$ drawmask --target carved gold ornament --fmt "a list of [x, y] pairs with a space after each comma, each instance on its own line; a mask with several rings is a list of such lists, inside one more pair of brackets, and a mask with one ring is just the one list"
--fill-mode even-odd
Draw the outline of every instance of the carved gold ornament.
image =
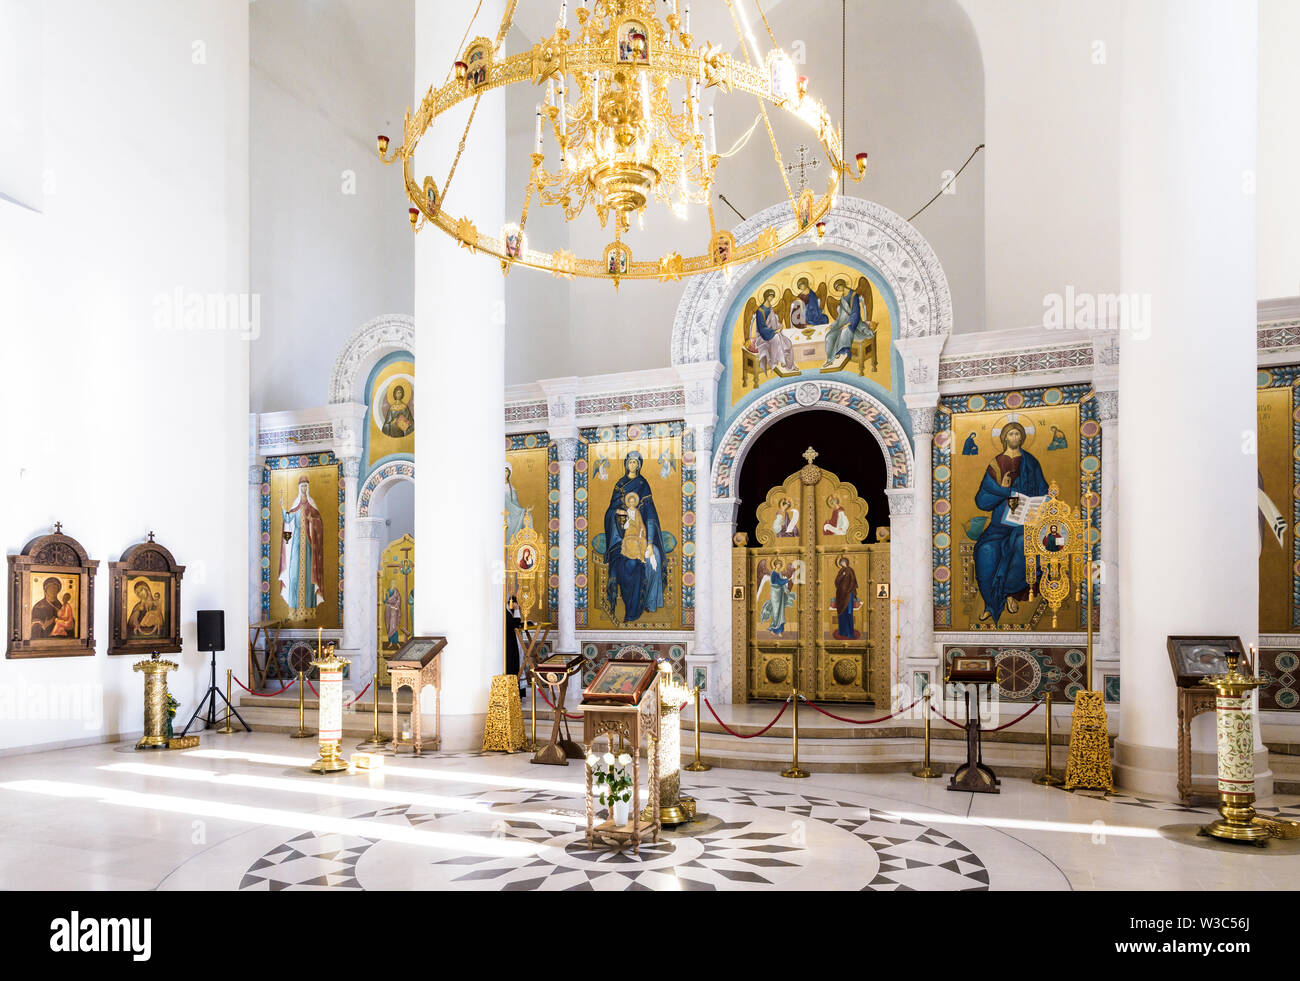
[[[467, 248], [497, 257], [506, 273], [515, 263], [566, 277], [673, 280], [767, 257], [815, 226], [821, 231], [843, 179], [863, 180], [868, 156], [860, 152], [852, 165], [845, 159], [841, 135], [823, 103], [808, 94], [808, 79], [796, 75], [794, 62], [766, 29], [773, 48], [762, 53], [747, 10], [750, 0], [726, 0], [744, 60], [711, 43], [696, 48], [689, 24], [690, 8], [671, 0], [671, 12], [661, 19], [654, 0], [596, 0], [575, 10], [576, 31], [569, 31], [567, 0], [562, 0], [554, 35], [517, 54], [502, 58], [502, 46], [512, 24], [517, 0], [509, 0], [495, 41], [476, 36], [440, 87], [430, 86], [416, 110], [405, 113], [402, 143], [389, 154], [390, 138], [380, 135], [376, 145], [385, 164], [401, 159], [413, 230], [432, 224]], [[528, 83], [538, 88], [535, 143], [519, 222], [490, 235], [480, 230], [470, 218], [451, 219], [444, 208], [481, 99], [489, 90]], [[716, 139], [715, 107], [703, 112], [700, 92], [710, 87], [721, 95], [740, 93], [754, 96], [789, 200], [791, 220], [744, 243], [716, 225], [711, 192], [718, 166], [745, 143], [721, 152]], [[694, 206], [707, 206], [711, 226], [709, 240], [675, 250], [658, 260], [608, 262], [609, 255], [578, 257], [567, 251], [529, 248], [523, 234], [534, 197], [544, 206], [560, 208], [566, 221], [574, 221], [591, 206], [602, 228], [611, 223], [616, 244], [653, 203], [681, 218]], [[783, 111], [813, 132], [830, 165], [825, 194], [794, 196], [769, 119], [769, 109]], [[412, 169], [416, 149], [437, 119], [466, 100], [472, 107], [449, 171], [440, 188], [430, 175], [418, 181]]]

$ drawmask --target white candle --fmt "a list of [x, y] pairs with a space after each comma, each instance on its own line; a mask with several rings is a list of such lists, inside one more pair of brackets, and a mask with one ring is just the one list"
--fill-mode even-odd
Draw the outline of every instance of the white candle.
[[559, 79], [558, 92], [559, 126], [562, 139], [567, 139], [567, 101], [565, 87], [564, 77], [562, 74]]
[[542, 108], [539, 103], [536, 112], [536, 152], [540, 154], [543, 150]]
[[690, 4], [690, 0], [686, 0], [684, 17], [683, 22], [682, 33], [689, 34], [690, 32], [690, 15], [691, 9]]
[[567, 15], [567, 0], [561, 0], [559, 18], [557, 24], [558, 28], [564, 28], [566, 23]]
[[718, 155], [718, 149], [714, 108], [712, 106], [709, 112], [709, 130], [711, 149], [711, 154]]
[[593, 121], [599, 121], [599, 95], [600, 81], [599, 72], [593, 72], [592, 79], [592, 117]]

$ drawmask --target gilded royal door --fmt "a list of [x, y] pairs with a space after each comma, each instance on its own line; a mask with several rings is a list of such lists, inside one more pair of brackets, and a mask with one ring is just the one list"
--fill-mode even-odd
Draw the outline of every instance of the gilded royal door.
[[814, 700], [887, 703], [889, 687], [889, 544], [863, 544], [869, 533], [868, 506], [853, 486], [814, 464], [817, 454], [811, 448], [805, 455], [807, 465], [770, 491], [757, 510], [756, 548], [739, 536], [733, 552], [733, 699], [740, 702], [756, 699], [784, 699], [794, 686]]

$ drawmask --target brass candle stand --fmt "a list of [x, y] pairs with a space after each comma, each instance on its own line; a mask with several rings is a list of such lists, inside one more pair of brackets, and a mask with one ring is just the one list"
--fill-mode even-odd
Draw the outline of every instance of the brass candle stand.
[[1250, 843], [1261, 847], [1266, 846], [1272, 833], [1267, 825], [1257, 821], [1254, 805], [1254, 733], [1248, 693], [1266, 684], [1266, 679], [1242, 674], [1237, 669], [1239, 658], [1237, 652], [1227, 652], [1228, 670], [1226, 674], [1201, 680], [1201, 684], [1214, 688], [1216, 692], [1218, 786], [1221, 800], [1219, 810], [1221, 818], [1200, 829], [1200, 834], [1225, 840]]
[[144, 705], [144, 733], [135, 745], [135, 749], [168, 749], [167, 722], [167, 695], [166, 672], [179, 669], [175, 662], [160, 659], [158, 652], [153, 651], [150, 658], [134, 663], [131, 670], [142, 672], [145, 678]]
[[700, 701], [701, 689], [698, 685], [692, 688], [692, 694], [694, 702], [694, 761], [682, 768], [686, 771], [693, 772], [703, 772], [711, 770], [712, 765], [702, 762], [700, 748]]
[[[659, 737], [655, 742], [653, 751], [657, 753], [657, 769], [659, 784], [658, 806], [659, 822], [662, 826], [676, 826], [696, 819], [696, 800], [680, 794], [680, 709], [692, 697], [684, 682], [677, 681], [670, 663], [661, 660], [658, 668], [659, 678]], [[654, 822], [653, 809], [657, 802], [652, 798], [642, 816], [642, 821]]]
[[333, 643], [326, 645], [324, 652], [311, 662], [318, 670], [320, 681], [320, 692], [318, 697], [319, 757], [311, 766], [312, 772], [325, 774], [346, 771], [350, 768], [348, 762], [339, 752], [342, 733], [342, 671], [351, 661], [336, 656]]

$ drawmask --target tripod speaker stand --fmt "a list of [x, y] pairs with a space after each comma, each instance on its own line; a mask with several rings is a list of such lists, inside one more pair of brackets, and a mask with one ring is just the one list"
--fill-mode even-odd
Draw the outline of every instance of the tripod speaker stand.
[[215, 728], [219, 722], [216, 701], [219, 696], [226, 705], [229, 715], [238, 720], [247, 732], [252, 730], [217, 687], [215, 656], [216, 651], [224, 651], [224, 612], [219, 610], [198, 611], [197, 617], [199, 650], [210, 652], [211, 681], [207, 692], [201, 697], [193, 714], [180, 735], [186, 735], [207, 702], [207, 715], [201, 719], [205, 730]]

